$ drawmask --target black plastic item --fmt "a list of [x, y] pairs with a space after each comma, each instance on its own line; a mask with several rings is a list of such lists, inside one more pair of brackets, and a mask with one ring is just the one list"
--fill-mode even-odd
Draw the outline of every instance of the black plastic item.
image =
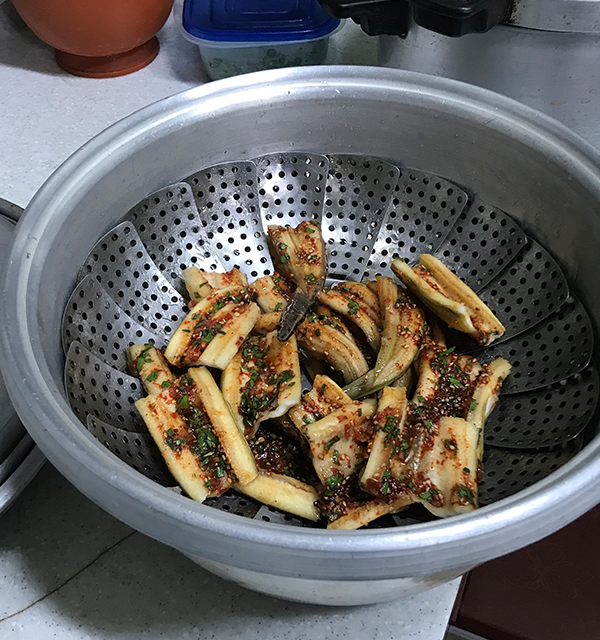
[[472, 33], [483, 33], [509, 17], [512, 4], [511, 0], [328, 0], [319, 0], [333, 15], [342, 18], [351, 18], [360, 25], [368, 35], [396, 35], [403, 36], [407, 34], [409, 16], [411, 9], [414, 21], [421, 26], [446, 36], [456, 37]]
[[386, 35], [406, 35], [408, 29], [409, 5], [405, 0], [319, 0], [322, 5], [333, 15], [339, 18], [350, 18], [360, 25], [363, 31], [371, 36]]

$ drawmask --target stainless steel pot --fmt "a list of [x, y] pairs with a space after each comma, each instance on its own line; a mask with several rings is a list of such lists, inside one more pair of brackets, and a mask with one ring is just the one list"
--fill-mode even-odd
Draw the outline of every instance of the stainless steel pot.
[[143, 532], [178, 549], [215, 572], [257, 590], [297, 600], [333, 604], [356, 604], [388, 600], [437, 585], [484, 561], [531, 543], [573, 520], [600, 500], [600, 438], [596, 437], [569, 463], [523, 492], [467, 515], [408, 527], [351, 532], [304, 529], [245, 519], [198, 504], [150, 481], [119, 461], [81, 425], [65, 399], [60, 331], [63, 307], [75, 283], [77, 272], [95, 242], [145, 195], [203, 166], [285, 150], [374, 155], [450, 178], [518, 218], [526, 229], [556, 255], [594, 318], [600, 315], [596, 279], [600, 258], [592, 243], [600, 232], [600, 156], [592, 147], [553, 120], [505, 98], [474, 87], [421, 75], [376, 68], [315, 67], [247, 75], [188, 91], [141, 110], [93, 139], [57, 170], [31, 202], [18, 229], [5, 282], [5, 303], [2, 309], [3, 368], [9, 392], [23, 420], [50, 461], [83, 492], [112, 514]]
[[512, 97], [559, 120], [600, 148], [600, 3], [595, 0], [571, 1], [545, 0], [515, 2], [510, 23], [496, 26], [486, 33], [474, 33], [455, 38], [432, 32], [409, 19], [406, 35], [402, 37], [386, 35], [379, 38], [379, 63], [384, 66], [423, 72], [468, 82]]

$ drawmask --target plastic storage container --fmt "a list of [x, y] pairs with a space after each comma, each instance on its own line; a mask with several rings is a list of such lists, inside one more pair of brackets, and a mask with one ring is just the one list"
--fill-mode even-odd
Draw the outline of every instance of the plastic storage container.
[[210, 79], [218, 79], [249, 72], [283, 67], [322, 64], [328, 51], [329, 38], [341, 22], [323, 9], [317, 0], [185, 0], [182, 17], [183, 32], [187, 39], [197, 44]]

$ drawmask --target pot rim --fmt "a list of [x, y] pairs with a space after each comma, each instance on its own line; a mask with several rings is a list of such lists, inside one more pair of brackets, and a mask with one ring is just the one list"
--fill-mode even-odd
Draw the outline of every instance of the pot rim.
[[[57, 385], [53, 383], [47, 365], [35, 355], [42, 352], [37, 320], [27, 301], [38, 298], [39, 275], [32, 266], [41, 237], [69, 191], [80, 188], [94, 178], [94, 164], [120, 146], [130, 144], [155, 127], [175, 120], [190, 109], [207, 115], [220, 104], [235, 105], [258, 95], [277, 95], [311, 85], [323, 92], [384, 90], [400, 97], [411, 94], [458, 103], [462, 109], [487, 113], [504, 127], [533, 143], [559, 149], [564, 161], [572, 165], [600, 196], [600, 154], [591, 145], [553, 119], [503, 96], [463, 83], [412, 72], [372, 67], [329, 67], [323, 66], [259, 72], [194, 88], [149, 105], [106, 129], [79, 149], [56, 170], [33, 198], [17, 228], [4, 283], [5, 303], [0, 311], [3, 348], [0, 359], [10, 397], [28, 430], [53, 464], [96, 502], [102, 503], [102, 490], [111, 487], [123, 498], [123, 503], [146, 508], [157, 519], [196, 534], [197, 538], [174, 544], [165, 531], [158, 531], [118, 505], [102, 504], [105, 509], [149, 535], [187, 552], [246, 568], [279, 575], [299, 575], [298, 566], [318, 578], [331, 577], [331, 564], [323, 560], [354, 560], [340, 565], [334, 579], [383, 579], [422, 574], [426, 565], [442, 571], [472, 565], [529, 544], [570, 522], [600, 501], [600, 437], [596, 437], [574, 458], [546, 478], [523, 491], [471, 513], [429, 523], [388, 529], [349, 531], [305, 529], [245, 519], [194, 502], [152, 482], [120, 461], [84, 430]], [[265, 563], [265, 557], [276, 548], [289, 555], [290, 563]], [[231, 555], [230, 542], [248, 552]], [[77, 479], [67, 460], [73, 459], [79, 468]], [[211, 544], [201, 541], [201, 531], [210, 535]], [[224, 543], [220, 550], [211, 546], [217, 538]], [[371, 568], [376, 557], [377, 576]], [[294, 559], [304, 564], [292, 566]]]

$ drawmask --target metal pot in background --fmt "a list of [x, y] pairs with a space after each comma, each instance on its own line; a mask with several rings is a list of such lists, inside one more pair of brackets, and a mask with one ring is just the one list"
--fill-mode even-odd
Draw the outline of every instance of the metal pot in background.
[[382, 66], [418, 71], [471, 83], [506, 95], [556, 118], [600, 148], [600, 2], [593, 0], [505, 0], [503, 6], [486, 0], [466, 0], [460, 4], [447, 0], [437, 0], [425, 3], [420, 0], [377, 0], [360, 4], [351, 0], [323, 0], [335, 14], [354, 18], [370, 35], [379, 35], [379, 61]]

